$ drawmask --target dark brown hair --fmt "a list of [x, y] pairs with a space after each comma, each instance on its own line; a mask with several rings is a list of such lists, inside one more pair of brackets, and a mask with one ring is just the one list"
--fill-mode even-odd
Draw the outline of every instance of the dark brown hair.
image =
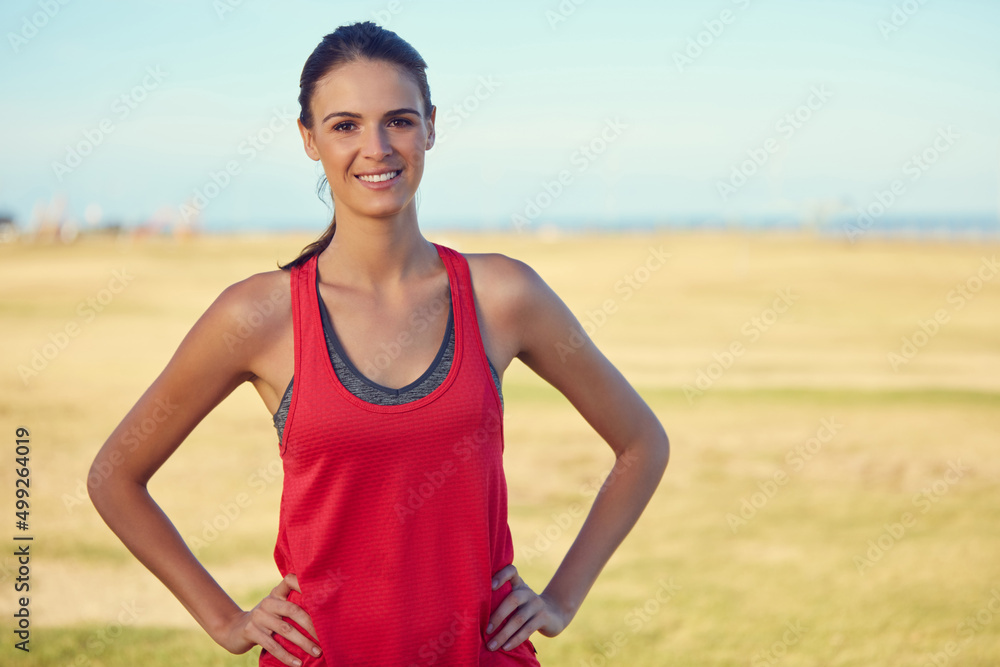
[[[300, 77], [300, 91], [298, 99], [300, 106], [300, 120], [305, 127], [311, 129], [314, 121], [310, 105], [317, 82], [328, 73], [339, 66], [362, 60], [382, 61], [393, 65], [412, 76], [421, 93], [425, 117], [430, 115], [432, 108], [430, 92], [425, 72], [427, 64], [413, 47], [394, 32], [383, 28], [370, 20], [339, 27], [336, 31], [325, 36], [306, 61]], [[331, 224], [318, 239], [305, 247], [296, 259], [284, 265], [278, 265], [282, 269], [289, 269], [303, 263], [326, 248], [334, 235], [336, 227], [335, 210]], [[321, 198], [327, 187], [325, 174], [318, 184], [317, 193]]]

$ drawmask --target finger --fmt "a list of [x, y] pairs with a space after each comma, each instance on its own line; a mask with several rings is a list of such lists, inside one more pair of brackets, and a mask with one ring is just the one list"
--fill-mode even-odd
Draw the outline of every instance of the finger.
[[[296, 573], [289, 573], [283, 579], [272, 591], [272, 596], [278, 600], [287, 601], [289, 591], [293, 590], [301, 593]], [[294, 615], [290, 614], [284, 614], [290, 616], [310, 634], [315, 636], [315, 629], [312, 623], [311, 618], [305, 610], [292, 603], [292, 609], [297, 611]]]
[[490, 641], [487, 647], [491, 650], [495, 650], [499, 647], [508, 650], [517, 646], [542, 624], [538, 614], [543, 608], [545, 604], [536, 598], [536, 600], [522, 605], [509, 617], [504, 625]]
[[282, 646], [274, 637], [267, 633], [259, 630], [250, 639], [258, 644], [265, 650], [286, 665], [290, 667], [301, 667], [302, 663], [297, 657]]
[[[519, 630], [514, 635], [504, 642], [501, 646], [503, 651], [508, 651], [512, 650], [521, 644], [540, 628], [543, 622], [539, 619], [540, 615], [537, 615], [528, 622], [521, 626]], [[495, 639], [498, 643], [503, 640]]]
[[288, 584], [286, 579], [284, 579], [276, 585], [271, 591], [270, 596], [283, 600], [287, 599], [288, 594], [290, 590], [293, 590]]
[[493, 576], [492, 581], [492, 585], [493, 591], [497, 589], [505, 582], [517, 576], [517, 571], [514, 565], [510, 564], [502, 569]]
[[[273, 622], [288, 623], [283, 619], [291, 619], [312, 637], [316, 637], [315, 627], [307, 611], [300, 606], [290, 601], [273, 599], [268, 602], [266, 598], [261, 604], [262, 610], [269, 614], [272, 621], [266, 623], [267, 627], [273, 631], [278, 629]], [[310, 646], [303, 645], [304, 649], [311, 652], [315, 642], [309, 639]], [[285, 632], [280, 633], [287, 636]]]
[[488, 634], [503, 624], [504, 620], [518, 609], [538, 598], [529, 588], [525, 587], [512, 591], [504, 598], [491, 615], [487, 629]]
[[314, 637], [315, 633], [310, 624], [303, 623], [297, 617], [302, 617], [305, 621], [309, 621], [308, 615], [300, 608], [289, 602], [283, 602], [279, 608], [275, 603], [270, 606], [276, 608], [272, 610], [258, 609], [252, 616], [256, 628], [267, 637], [273, 639], [275, 635], [279, 635], [308, 653], [318, 656], [321, 652], [320, 648], [316, 642], [293, 625], [288, 619], [293, 619], [306, 632]]
[[301, 632], [290, 623], [284, 620], [279, 622], [278, 626], [274, 631], [275, 634], [280, 636], [297, 646], [307, 653], [311, 654], [318, 657], [321, 653], [320, 647], [311, 639]]
[[281, 599], [286, 599], [289, 591], [294, 590], [301, 593], [298, 582], [297, 575], [293, 573], [288, 573], [282, 580], [272, 591], [273, 595]]

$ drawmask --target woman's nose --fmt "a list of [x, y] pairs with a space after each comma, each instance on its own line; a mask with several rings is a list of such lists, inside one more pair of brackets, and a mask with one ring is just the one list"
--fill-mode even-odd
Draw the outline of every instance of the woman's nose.
[[387, 135], [381, 127], [376, 127], [369, 130], [364, 136], [364, 151], [365, 155], [378, 159], [391, 153], [392, 149], [389, 143]]

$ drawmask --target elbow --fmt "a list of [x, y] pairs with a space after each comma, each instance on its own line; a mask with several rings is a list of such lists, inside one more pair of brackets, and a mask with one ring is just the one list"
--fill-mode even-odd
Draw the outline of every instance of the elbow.
[[114, 457], [108, 457], [98, 454], [88, 470], [86, 487], [90, 500], [99, 513], [103, 515], [102, 507], [106, 507], [110, 498], [114, 495], [115, 487], [120, 482], [118, 471], [121, 460]]
[[629, 466], [637, 462], [641, 462], [641, 469], [645, 471], [650, 475], [660, 479], [666, 470], [670, 456], [670, 441], [661, 424], [657, 421], [654, 426], [644, 435], [635, 440], [633, 445], [620, 451], [618, 458], [624, 465]]
[[654, 440], [652, 457], [658, 470], [662, 474], [666, 469], [668, 465], [670, 456], [670, 443], [669, 438], [661, 426], [659, 434]]
[[670, 443], [669, 438], [659, 420], [655, 420], [648, 434], [643, 440], [645, 447], [647, 459], [646, 464], [649, 468], [651, 472], [655, 472], [658, 476], [662, 476], [668, 466], [670, 455]]
[[102, 475], [103, 469], [100, 457], [93, 462], [88, 471], [86, 486], [89, 498], [94, 506], [100, 511], [101, 502], [107, 489], [105, 483], [107, 475]]
[[646, 464], [651, 472], [655, 472], [659, 478], [664, 473], [668, 465], [670, 456], [670, 441], [661, 421], [653, 412], [647, 408], [647, 417], [643, 421], [640, 432], [642, 434], [640, 441], [643, 445], [646, 458]]

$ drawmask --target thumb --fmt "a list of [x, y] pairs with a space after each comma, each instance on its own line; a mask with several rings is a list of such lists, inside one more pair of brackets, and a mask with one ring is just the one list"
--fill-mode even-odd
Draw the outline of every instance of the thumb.
[[291, 590], [300, 591], [296, 575], [292, 573], [288, 573], [282, 580], [272, 591], [271, 594], [275, 597], [283, 600], [287, 599], [288, 594]]

